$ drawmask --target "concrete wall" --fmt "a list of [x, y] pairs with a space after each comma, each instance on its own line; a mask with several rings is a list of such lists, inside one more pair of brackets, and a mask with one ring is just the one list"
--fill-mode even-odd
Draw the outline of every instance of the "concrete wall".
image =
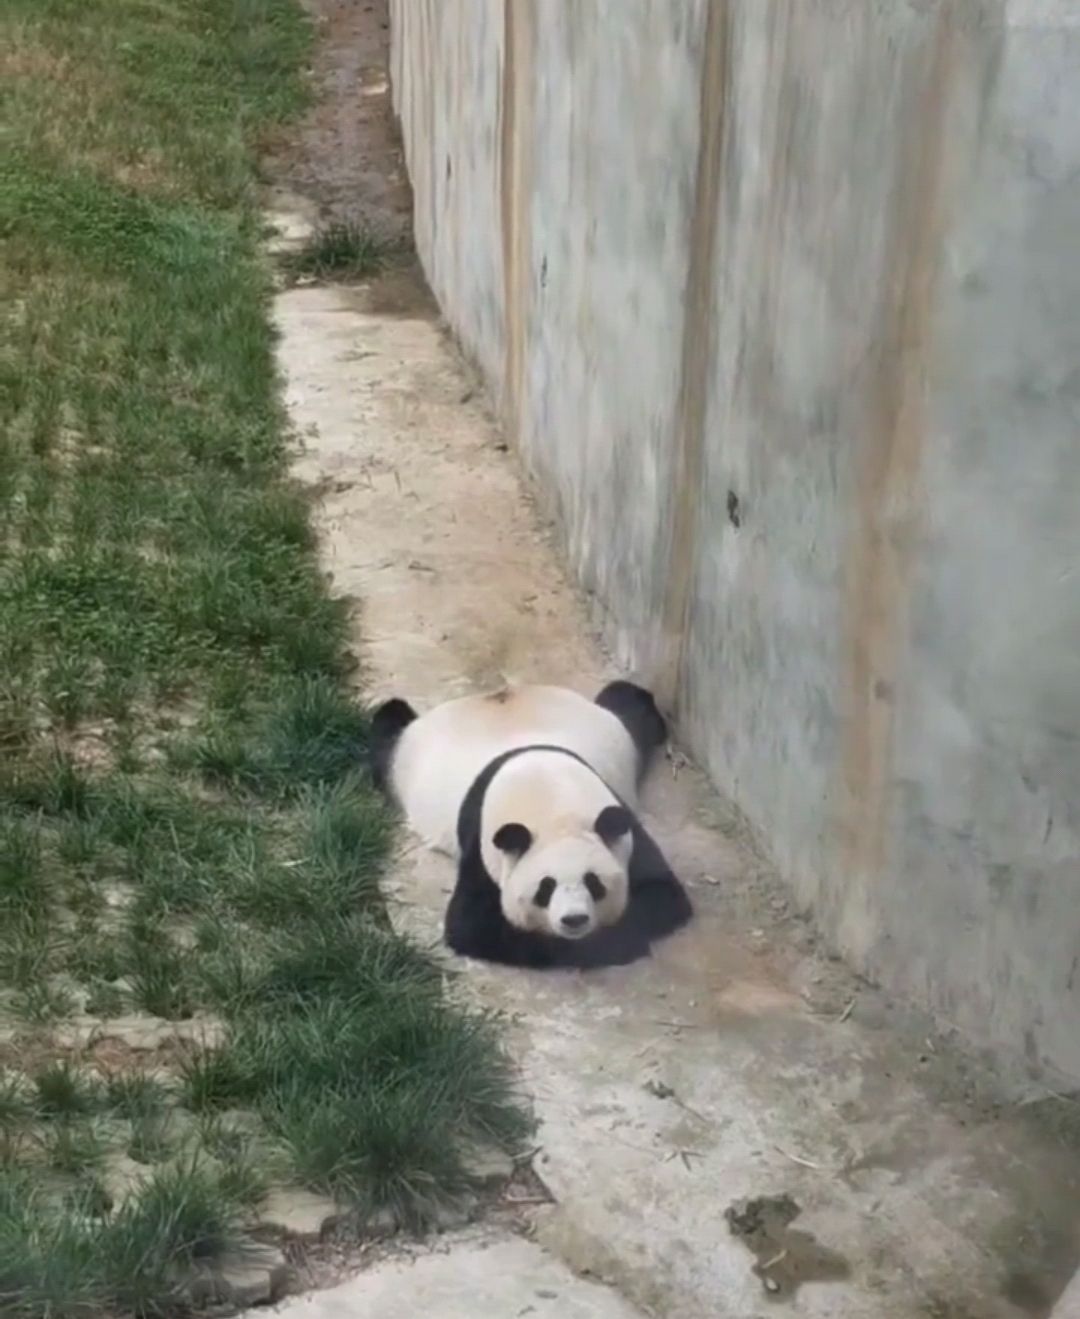
[[1024, 1051], [1033, 1067], [1080, 1071], [1080, 0], [392, 0], [394, 90], [415, 190], [418, 249], [448, 320], [488, 377], [522, 457], [557, 511], [571, 565], [595, 595], [616, 653], [670, 697], [686, 741], [761, 832], [801, 902], [857, 967], [985, 1041]]

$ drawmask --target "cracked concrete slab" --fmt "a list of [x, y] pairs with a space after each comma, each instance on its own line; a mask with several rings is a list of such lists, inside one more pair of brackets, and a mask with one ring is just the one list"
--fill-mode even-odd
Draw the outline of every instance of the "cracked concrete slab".
[[[471, 965], [456, 991], [505, 1013], [510, 1043], [541, 1124], [537, 1170], [558, 1201], [534, 1220], [536, 1240], [570, 1267], [606, 1281], [639, 1309], [671, 1319], [751, 1319], [780, 1297], [795, 1295], [799, 1315], [835, 1319], [926, 1319], [931, 1316], [1025, 1319], [1049, 1312], [1080, 1257], [1080, 1169], [1069, 1111], [1051, 1096], [1025, 1095], [1023, 1104], [987, 1100], [962, 1052], [956, 1052], [819, 953], [729, 809], [678, 755], [655, 773], [646, 798], [650, 824], [695, 898], [699, 918], [647, 963], [590, 974], [541, 974]], [[287, 291], [276, 302], [288, 404], [305, 442], [296, 473], [322, 494], [318, 524], [333, 587], [357, 602], [356, 642], [369, 695], [402, 694], [420, 706], [508, 679], [558, 681], [590, 693], [612, 669], [590, 639], [588, 608], [564, 578], [541, 515], [521, 482], [475, 382], [450, 345], [421, 287], [400, 273], [367, 289], [316, 287]], [[434, 941], [454, 875], [449, 864], [406, 841], [389, 881], [395, 921]], [[452, 1288], [416, 1314], [457, 1315]]]
[[609, 1289], [576, 1276], [563, 1264], [533, 1243], [520, 1238], [471, 1236], [445, 1243], [437, 1253], [392, 1259], [331, 1289], [285, 1303], [276, 1312], [284, 1319], [352, 1319], [356, 1316], [369, 1316], [373, 1319], [551, 1319], [641, 1319], [641, 1313]]

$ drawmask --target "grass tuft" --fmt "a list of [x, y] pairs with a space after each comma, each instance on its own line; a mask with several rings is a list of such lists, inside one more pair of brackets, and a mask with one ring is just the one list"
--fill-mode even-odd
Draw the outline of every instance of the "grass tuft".
[[0, 1132], [5, 1136], [10, 1136], [26, 1126], [36, 1112], [33, 1094], [25, 1078], [19, 1073], [6, 1070], [0, 1071]]
[[126, 1152], [133, 1161], [142, 1164], [154, 1164], [163, 1160], [171, 1151], [173, 1142], [168, 1117], [160, 1112], [145, 1112], [136, 1115], [131, 1122], [131, 1133]]
[[70, 991], [61, 986], [51, 984], [45, 979], [37, 979], [26, 985], [16, 997], [14, 1005], [17, 1013], [27, 1021], [37, 1023], [47, 1023], [66, 1017], [74, 1010], [75, 1000]]
[[96, 1110], [100, 1104], [99, 1087], [89, 1075], [81, 1071], [64, 1059], [45, 1066], [32, 1077], [38, 1111], [45, 1117], [67, 1119], [88, 1114]]
[[286, 270], [293, 278], [334, 279], [341, 281], [361, 280], [381, 273], [399, 251], [399, 245], [382, 235], [369, 224], [350, 221], [338, 221], [319, 228], [295, 251], [289, 254], [284, 263]]
[[243, 1067], [240, 1059], [229, 1049], [205, 1049], [185, 1060], [182, 1069], [182, 1091], [185, 1103], [192, 1112], [205, 1115], [248, 1104], [258, 1097], [258, 1078]]
[[113, 1227], [111, 1244], [119, 1257], [139, 1259], [133, 1248], [149, 1250], [165, 1267], [173, 1267], [179, 1261], [202, 1261], [218, 1257], [236, 1242], [239, 1225], [239, 1206], [222, 1184], [219, 1177], [196, 1159], [162, 1169], [152, 1175], [141, 1197], [124, 1203]]
[[111, 1213], [104, 1212], [107, 1199], [95, 1179], [86, 1179], [65, 1208], [55, 1205], [26, 1171], [0, 1169], [0, 1262], [5, 1314], [30, 1319], [46, 1315], [67, 1319], [107, 1312], [159, 1315], [186, 1308], [180, 1285], [185, 1268], [217, 1259], [237, 1241], [242, 1209], [221, 1178], [194, 1160], [150, 1174], [138, 1196], [130, 1198]]
[[119, 1073], [109, 1078], [106, 1084], [106, 1104], [116, 1115], [133, 1123], [141, 1119], [159, 1116], [165, 1107], [167, 1094], [161, 1082], [154, 1078], [141, 1073]]
[[56, 1172], [74, 1175], [80, 1179], [100, 1165], [105, 1153], [106, 1145], [98, 1128], [90, 1122], [66, 1119], [51, 1124], [46, 1128], [43, 1140], [45, 1156], [50, 1167]]
[[272, 800], [292, 797], [308, 788], [332, 785], [361, 767], [367, 743], [367, 720], [337, 680], [324, 675], [305, 675], [294, 681], [274, 685], [245, 725], [223, 718], [177, 752], [178, 763], [199, 773], [209, 782], [243, 789]]
[[129, 967], [129, 982], [133, 1000], [146, 1014], [171, 1020], [185, 1020], [192, 1016], [195, 1008], [194, 997], [189, 982], [189, 962], [159, 926], [143, 925], [132, 930]]
[[10, 815], [0, 820], [0, 921], [32, 920], [41, 917], [49, 909], [49, 894], [42, 866], [42, 853], [39, 824], [33, 819]]

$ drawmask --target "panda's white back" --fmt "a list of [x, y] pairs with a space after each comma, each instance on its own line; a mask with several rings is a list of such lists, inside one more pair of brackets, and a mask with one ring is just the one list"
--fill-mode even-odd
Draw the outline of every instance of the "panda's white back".
[[455, 856], [457, 852], [457, 822], [461, 805], [470, 786], [489, 763], [504, 752], [535, 743], [563, 748], [580, 756], [629, 807], [635, 807], [638, 757], [631, 735], [615, 715], [572, 690], [553, 686], [523, 686], [488, 695], [469, 696], [444, 703], [418, 718], [403, 731], [395, 756], [391, 775], [394, 792], [412, 828], [429, 847]]

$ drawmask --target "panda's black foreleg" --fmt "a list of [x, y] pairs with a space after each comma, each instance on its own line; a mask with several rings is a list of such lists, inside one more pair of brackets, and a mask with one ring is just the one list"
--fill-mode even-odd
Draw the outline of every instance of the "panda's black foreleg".
[[629, 870], [629, 899], [623, 917], [613, 925], [597, 931], [579, 943], [567, 945], [566, 958], [579, 968], [626, 965], [649, 955], [652, 943], [670, 934], [688, 922], [693, 913], [688, 896], [657, 845], [637, 821], [632, 828], [634, 841]]
[[685, 889], [672, 871], [660, 848], [640, 824], [635, 823], [629, 874], [630, 897], [625, 919], [650, 942], [663, 937], [684, 926], [693, 916], [693, 908]]
[[543, 968], [554, 964], [549, 942], [534, 934], [513, 928], [503, 914], [498, 889], [483, 867], [476, 841], [462, 853], [455, 888], [447, 909], [444, 925], [444, 937], [448, 946], [459, 955], [512, 966]]
[[632, 902], [635, 924], [651, 942], [669, 935], [689, 922], [693, 914], [693, 908], [687, 895], [681, 884], [672, 875], [669, 880], [653, 881], [642, 885], [633, 891]]

